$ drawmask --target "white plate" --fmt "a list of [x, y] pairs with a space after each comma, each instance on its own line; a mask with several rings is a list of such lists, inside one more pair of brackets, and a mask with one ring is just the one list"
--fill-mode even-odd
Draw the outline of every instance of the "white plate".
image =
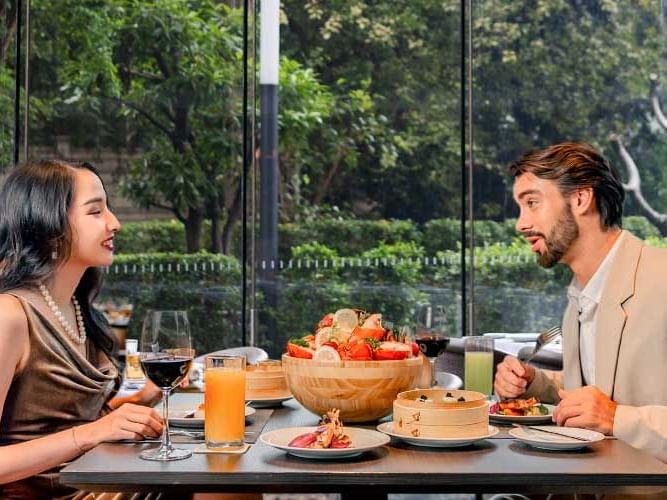
[[299, 435], [315, 431], [318, 427], [295, 427], [291, 428], [279, 429], [265, 433], [260, 436], [260, 440], [264, 443], [298, 457], [324, 460], [354, 457], [366, 451], [374, 449], [387, 444], [390, 440], [388, 436], [373, 430], [351, 427], [344, 427], [344, 433], [350, 437], [352, 446], [348, 448], [339, 448], [317, 449], [289, 447], [288, 443], [293, 439]]
[[482, 334], [484, 337], [495, 339], [500, 339], [504, 338], [509, 334], [505, 333], [502, 333], [491, 332]]
[[269, 408], [273, 407], [278, 406], [283, 402], [293, 398], [294, 397], [290, 394], [275, 398], [257, 398], [249, 399], [251, 405], [256, 408]]
[[487, 434], [483, 436], [460, 438], [446, 438], [424, 437], [415, 437], [398, 434], [393, 431], [393, 422], [385, 422], [377, 426], [378, 430], [390, 436], [398, 438], [410, 444], [418, 446], [435, 447], [460, 447], [469, 445], [477, 441], [489, 438], [498, 434], [499, 429], [494, 426], [489, 425]]
[[523, 424], [546, 423], [552, 423], [552, 416], [555, 406], [547, 404], [543, 404], [548, 410], [548, 414], [544, 415], [518, 416], [495, 414], [490, 413], [489, 416], [490, 420], [497, 423], [519, 423]]
[[[204, 419], [191, 416], [184, 416], [188, 414], [192, 414], [191, 410], [187, 412], [174, 412], [169, 419], [169, 424], [175, 427], [180, 427], [194, 429], [204, 429]], [[246, 418], [252, 415], [256, 412], [255, 408], [245, 406], [245, 416]]]
[[534, 447], [549, 450], [574, 450], [584, 448], [599, 441], [604, 440], [604, 435], [598, 432], [585, 429], [567, 427], [549, 426], [537, 426], [537, 427], [556, 432], [586, 439], [588, 441], [582, 441], [564, 436], [553, 435], [528, 429], [518, 428], [514, 428], [509, 431], [510, 435], [519, 440]]

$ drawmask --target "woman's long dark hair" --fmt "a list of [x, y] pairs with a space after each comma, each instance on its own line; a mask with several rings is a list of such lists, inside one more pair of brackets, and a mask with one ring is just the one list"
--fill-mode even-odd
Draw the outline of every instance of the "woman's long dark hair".
[[[72, 244], [72, 232], [68, 217], [74, 194], [74, 169], [86, 169], [101, 177], [94, 165], [84, 162], [69, 162], [58, 160], [29, 161], [15, 168], [7, 177], [0, 190], [0, 293], [21, 287], [35, 288], [42, 282], [50, 278], [60, 264], [69, 258]], [[98, 268], [89, 268], [84, 273], [75, 291], [75, 295], [80, 304], [87, 333], [92, 342], [113, 360], [116, 342], [103, 315], [91, 306], [101, 287], [101, 274]]]

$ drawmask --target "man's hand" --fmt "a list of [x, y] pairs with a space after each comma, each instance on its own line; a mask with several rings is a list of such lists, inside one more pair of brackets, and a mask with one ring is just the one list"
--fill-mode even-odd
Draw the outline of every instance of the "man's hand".
[[501, 363], [497, 365], [494, 387], [496, 394], [503, 399], [507, 399], [520, 397], [526, 390], [528, 386], [533, 380], [535, 376], [535, 368], [527, 364], [520, 361], [515, 357], [511, 356], [506, 356]]
[[572, 391], [559, 390], [560, 402], [555, 410], [552, 418], [554, 422], [561, 426], [586, 428], [608, 435], [612, 434], [615, 413], [617, 404], [595, 386], [586, 386]]

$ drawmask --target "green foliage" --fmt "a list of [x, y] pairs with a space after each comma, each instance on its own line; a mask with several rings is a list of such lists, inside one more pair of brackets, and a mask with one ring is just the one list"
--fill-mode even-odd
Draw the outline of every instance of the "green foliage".
[[[276, 321], [277, 336], [269, 337], [264, 329], [259, 331], [257, 342], [274, 356], [279, 355], [289, 337], [307, 334], [325, 313], [344, 307], [355, 307], [382, 312], [386, 320], [398, 325], [415, 325], [420, 307], [427, 303], [439, 311], [441, 328], [451, 335], [461, 335], [460, 310], [461, 305], [460, 288], [461, 271], [460, 254], [454, 250], [439, 251], [436, 257], [426, 259], [422, 248], [413, 243], [404, 242], [396, 244], [383, 243], [354, 257], [340, 258], [334, 250], [320, 243], [305, 244], [293, 250], [293, 266], [277, 271], [278, 307], [268, 311], [258, 295], [258, 307]], [[191, 315], [197, 352], [207, 352], [240, 343], [240, 267], [236, 258], [212, 254], [173, 254], [119, 255], [115, 263], [104, 276], [104, 292], [101, 298], [124, 298], [135, 305], [134, 317], [130, 325], [130, 336], [139, 336], [141, 320], [147, 308], [185, 308]], [[566, 265], [547, 270], [539, 267], [526, 243], [516, 238], [511, 244], [499, 243], [478, 247], [475, 252], [475, 292], [477, 332], [500, 331], [533, 331], [559, 323], [566, 299], [565, 289], [572, 277]], [[667, 238], [652, 236], [646, 241], [653, 246], [667, 248]], [[329, 259], [326, 268], [323, 259]]]
[[376, 246], [378, 242], [393, 243], [404, 241], [412, 241], [419, 243], [421, 239], [420, 233], [415, 223], [407, 220], [380, 220], [376, 221], [368, 220], [323, 218], [299, 223], [281, 224], [279, 230], [280, 255], [289, 254], [290, 248], [311, 241], [320, 242], [335, 250], [341, 256], [354, 256]]
[[5, 68], [0, 68], [0, 173], [12, 162], [14, 130], [13, 118], [14, 96], [15, 89], [14, 80], [14, 72]]
[[651, 237], [656, 237], [660, 236], [660, 231], [643, 216], [629, 216], [623, 218], [623, 228], [631, 232], [640, 239], [647, 239]]
[[[217, 254], [202, 253], [196, 254], [170, 253], [144, 253], [140, 254], [118, 255], [114, 263], [109, 269], [107, 276], [117, 280], [117, 276], [132, 275], [141, 275], [144, 282], [169, 283], [177, 283], [181, 281], [190, 282], [197, 280], [204, 282], [209, 281], [226, 285], [240, 285], [240, 268], [238, 260], [234, 257]], [[163, 272], [164, 278], [159, 277]]]
[[[461, 219], [433, 219], [423, 224], [423, 240], [427, 255], [433, 255], [442, 250], [453, 250], [461, 248]], [[478, 220], [474, 222], [475, 245], [480, 246], [500, 242], [510, 243], [517, 235], [515, 227], [516, 219], [508, 219], [502, 222], [498, 222], [491, 220]], [[469, 231], [466, 226], [466, 246], [469, 246]]]
[[124, 223], [121, 229], [114, 238], [114, 243], [120, 255], [150, 252], [174, 252], [185, 253], [186, 249], [185, 240], [185, 233], [183, 225], [175, 220], [154, 220], [152, 221]]
[[240, 270], [238, 261], [232, 257], [214, 254], [153, 253], [149, 254], [118, 255], [113, 266], [103, 275], [104, 285], [99, 301], [123, 298], [134, 305], [133, 314], [128, 333], [129, 338], [139, 338], [141, 331], [141, 322], [148, 309], [183, 309], [187, 311], [191, 324], [193, 343], [197, 353], [204, 353], [241, 344], [240, 312], [241, 301]]
[[[337, 273], [336, 265], [339, 257], [336, 251], [321, 243], [314, 242], [296, 246], [291, 249], [292, 255], [291, 261], [295, 261], [299, 263], [298, 267], [292, 269], [290, 275], [297, 277], [303, 277], [307, 276], [312, 281], [317, 282], [329, 279]], [[300, 265], [302, 261], [304, 265]]]

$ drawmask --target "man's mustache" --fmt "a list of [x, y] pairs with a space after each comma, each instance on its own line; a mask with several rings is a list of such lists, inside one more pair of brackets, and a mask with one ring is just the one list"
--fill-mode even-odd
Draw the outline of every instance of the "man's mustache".
[[540, 237], [546, 240], [546, 236], [542, 233], [535, 231], [526, 231], [521, 233], [524, 238], [533, 237]]

